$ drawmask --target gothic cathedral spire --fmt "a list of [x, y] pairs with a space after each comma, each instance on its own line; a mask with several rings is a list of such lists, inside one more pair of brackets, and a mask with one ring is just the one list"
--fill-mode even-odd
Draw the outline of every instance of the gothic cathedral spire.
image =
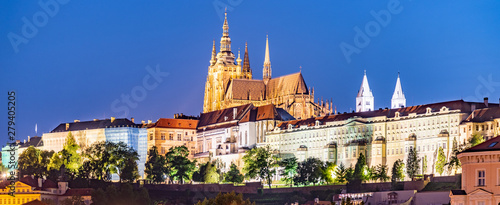
[[252, 73], [250, 66], [249, 60], [249, 56], [247, 42], [245, 44], [245, 50], [243, 64], [243, 72], [246, 73], [250, 74], [251, 77], [251, 71]]
[[374, 97], [370, 88], [368, 82], [366, 74], [366, 70], [365, 69], [364, 75], [360, 89], [356, 98], [356, 112], [374, 111]]
[[271, 80], [271, 74], [272, 74], [270, 58], [269, 53], [269, 48], [268, 37], [266, 34], [266, 44], [265, 57], [263, 71], [263, 80], [267, 82], [270, 78]]
[[399, 71], [398, 74], [396, 85], [391, 102], [391, 108], [397, 108], [406, 107], [406, 99], [404, 93], [403, 93], [401, 84], [400, 80]]
[[216, 62], [216, 53], [215, 40], [213, 40], [213, 45], [211, 58], [210, 63], [210, 65], [214, 65]]
[[228, 31], [229, 28], [227, 20], [227, 12], [225, 12], [225, 18], [223, 26], [223, 34], [221, 38], [220, 45], [221, 52], [227, 51], [225, 52], [231, 52], [231, 42]]

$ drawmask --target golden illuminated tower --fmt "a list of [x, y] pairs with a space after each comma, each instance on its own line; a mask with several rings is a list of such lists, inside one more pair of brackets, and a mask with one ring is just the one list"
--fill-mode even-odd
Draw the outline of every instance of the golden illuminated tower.
[[223, 33], [220, 42], [220, 50], [216, 55], [215, 40], [212, 49], [212, 54], [209, 67], [205, 89], [203, 112], [208, 112], [221, 109], [223, 108], [222, 102], [224, 99], [229, 82], [233, 79], [251, 79], [252, 77], [248, 59], [248, 47], [245, 48], [245, 52], [244, 67], [242, 64], [240, 59], [235, 61], [235, 56], [231, 50], [231, 40], [228, 33], [229, 28], [227, 18], [227, 13], [225, 13], [225, 18], [223, 26]]

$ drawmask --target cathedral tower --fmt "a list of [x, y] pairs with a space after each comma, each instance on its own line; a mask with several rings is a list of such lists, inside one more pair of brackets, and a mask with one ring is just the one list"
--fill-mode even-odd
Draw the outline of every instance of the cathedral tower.
[[367, 78], [366, 74], [366, 70], [365, 69], [363, 80], [360, 89], [356, 98], [356, 112], [374, 111], [374, 97], [371, 90], [370, 89]]
[[271, 72], [272, 74], [271, 65], [269, 51], [268, 35], [267, 37], [266, 35], [266, 44], [265, 57], [263, 69], [263, 81], [267, 83], [271, 78]]
[[215, 40], [213, 43], [212, 52], [206, 83], [204, 101], [203, 112], [208, 112], [221, 109], [224, 107], [222, 104], [226, 93], [229, 82], [233, 79], [252, 79], [251, 71], [248, 59], [248, 49], [245, 50], [245, 58], [243, 64], [239, 58], [235, 60], [235, 56], [231, 50], [231, 40], [229, 36], [229, 29], [227, 17], [227, 13], [225, 13], [225, 17], [222, 29], [223, 31], [220, 43], [220, 51], [216, 53]]
[[403, 93], [401, 84], [400, 80], [399, 71], [396, 84], [392, 99], [391, 100], [391, 108], [397, 108], [406, 107], [406, 101], [404, 93]]

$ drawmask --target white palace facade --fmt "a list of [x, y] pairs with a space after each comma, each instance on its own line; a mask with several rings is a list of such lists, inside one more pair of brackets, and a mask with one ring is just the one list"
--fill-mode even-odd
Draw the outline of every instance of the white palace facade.
[[[338, 165], [342, 163], [347, 167], [355, 165], [358, 156], [361, 152], [367, 157], [367, 166], [375, 166], [379, 164], [387, 165], [391, 170], [393, 163], [400, 158], [406, 163], [409, 148], [414, 147], [423, 163], [427, 158], [427, 167], [423, 174], [436, 174], [435, 166], [438, 147], [442, 146], [448, 159], [451, 155], [454, 138], [458, 143], [462, 143], [473, 133], [464, 127], [474, 110], [484, 109], [490, 106], [498, 107], [498, 104], [478, 103], [466, 102], [462, 100], [444, 102], [391, 109], [381, 109], [373, 111], [345, 113], [320, 117], [282, 122], [272, 131], [266, 133], [266, 143], [261, 143], [260, 147], [269, 144], [275, 152], [286, 156], [292, 154], [300, 161], [310, 157], [315, 157], [325, 161], [334, 162]], [[491, 130], [498, 130], [490, 133], [498, 133], [499, 128], [495, 122]], [[488, 139], [492, 136], [483, 136]]]

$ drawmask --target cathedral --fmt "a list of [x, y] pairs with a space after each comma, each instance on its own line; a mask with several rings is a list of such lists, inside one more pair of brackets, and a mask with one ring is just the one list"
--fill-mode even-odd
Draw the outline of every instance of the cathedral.
[[223, 33], [220, 42], [220, 50], [217, 54], [215, 42], [213, 42], [212, 52], [205, 88], [203, 111], [205, 113], [246, 104], [251, 103], [256, 106], [262, 106], [270, 104], [274, 104], [277, 108], [282, 108], [296, 118], [306, 119], [305, 118], [327, 115], [332, 113], [332, 101], [314, 101], [314, 89], [308, 88], [302, 75], [300, 72], [273, 78], [272, 73], [269, 51], [269, 40], [266, 36], [266, 42], [265, 59], [263, 65], [263, 80], [252, 79], [252, 70], [250, 66], [248, 47], [246, 43], [243, 63], [239, 51], [237, 59], [231, 50], [231, 41], [228, 30], [229, 29], [226, 12], [223, 27]]

